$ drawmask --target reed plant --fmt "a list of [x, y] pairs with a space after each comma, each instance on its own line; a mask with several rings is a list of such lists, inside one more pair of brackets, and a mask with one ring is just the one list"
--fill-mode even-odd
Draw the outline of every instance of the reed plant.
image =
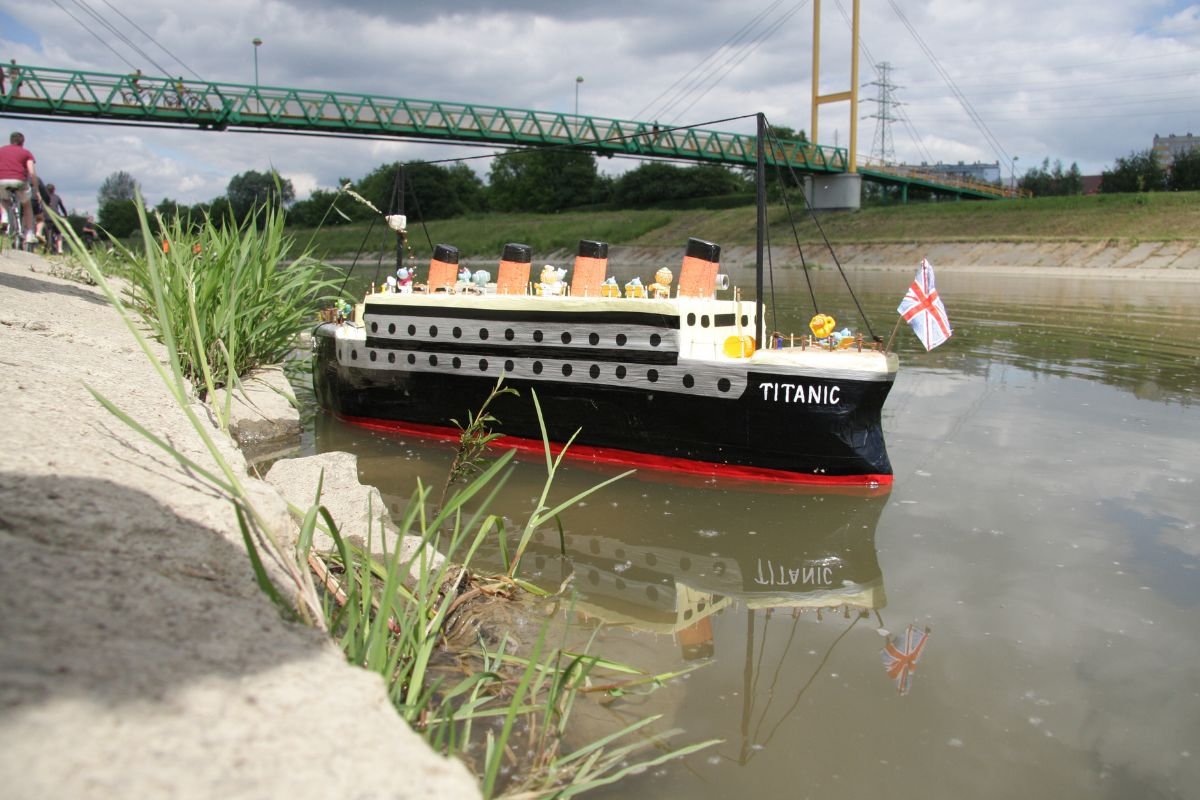
[[168, 334], [177, 344], [184, 377], [204, 387], [205, 392], [231, 384], [257, 367], [281, 363], [294, 345], [297, 335], [311, 323], [319, 296], [333, 292], [334, 284], [326, 266], [312, 258], [307, 250], [294, 255], [295, 240], [284, 232], [284, 211], [268, 206], [249, 214], [240, 225], [229, 219], [224, 225], [209, 217], [196, 224], [189, 218], [156, 219], [154, 226], [143, 225], [144, 237], [152, 227], [158, 235], [147, 239], [142, 251], [123, 250], [129, 264], [125, 276], [131, 285], [130, 302], [161, 342]]
[[[68, 233], [72, 249], [125, 323], [205, 446], [212, 466], [187, 456], [90, 386], [92, 395], [121, 421], [169, 454], [186, 472], [207, 482], [232, 502], [259, 587], [287, 615], [329, 632], [351, 662], [382, 675], [396, 709], [440, 751], [462, 757], [477, 767], [485, 797], [569, 797], [716, 743], [710, 740], [671, 750], [665, 743], [674, 731], [647, 734], [658, 717], [648, 717], [569, 753], [560, 751], [570, 712], [580, 693], [660, 686], [678, 673], [652, 675], [550, 642], [548, 621], [524, 653], [506, 636], [494, 647], [481, 640], [473, 652], [479, 668], [453, 682], [430, 669], [445, 639], [445, 628], [472, 598], [510, 595], [528, 586], [514, 577], [531, 530], [600, 486], [550, 507], [547, 499], [557, 464], [546, 443], [548, 472], [545, 490], [506, 575], [479, 577], [468, 570], [475, 552], [490, 537], [503, 535], [500, 517], [487, 511], [506, 481], [512, 450], [487, 462], [478, 442], [491, 443], [486, 411], [475, 416], [472, 437], [464, 437], [463, 450], [478, 468], [474, 477], [431, 511], [428, 489], [418, 484], [397, 530], [420, 538], [420, 546], [406, 559], [398, 542], [384, 543], [385, 560], [372, 557], [372, 531], [365, 548], [354, 547], [341, 535], [317, 493], [308, 509], [291, 508], [300, 524], [295, 546], [282, 539], [252, 502], [241, 473], [224, 457], [209, 425], [195, 412], [183, 353], [189, 352], [211, 387], [210, 355], [218, 351], [232, 378], [234, 358], [228, 347], [209, 349], [203, 332], [228, 329], [200, 316], [205, 313], [239, 314], [239, 295], [228, 294], [229, 307], [213, 306], [202, 312], [194, 288], [182, 292], [188, 325], [163, 324], [154, 329], [168, 355], [162, 364], [137, 319], [76, 235]], [[134, 296], [147, 319], [169, 320], [179, 277], [168, 273], [180, 262], [160, 247], [144, 212], [139, 218], [145, 248], [133, 270], [145, 272]], [[312, 550], [316, 530], [324, 529], [336, 544], [332, 554]], [[531, 754], [515, 765], [515, 751]], [[434, 550], [444, 551], [446, 559], [433, 559]]]

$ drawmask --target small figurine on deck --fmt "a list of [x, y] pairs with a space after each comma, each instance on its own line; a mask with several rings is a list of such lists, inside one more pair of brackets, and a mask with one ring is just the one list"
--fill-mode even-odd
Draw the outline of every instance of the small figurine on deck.
[[563, 294], [564, 280], [566, 273], [566, 269], [558, 268], [548, 264], [543, 267], [540, 277], [540, 281], [537, 287], [537, 293], [544, 296], [559, 295]]
[[617, 283], [615, 277], [609, 276], [601, 286], [601, 297], [621, 297], [621, 293], [620, 288]]
[[625, 286], [625, 296], [628, 298], [646, 298], [646, 291], [641, 281], [640, 277], [634, 276]]
[[396, 274], [397, 286], [396, 291], [400, 293], [412, 293], [413, 279], [412, 271], [407, 268], [402, 266], [397, 269]]
[[655, 274], [655, 282], [648, 287], [650, 296], [656, 299], [668, 299], [670, 296], [670, 285], [673, 279], [673, 275], [670, 269], [666, 267], [661, 267]]

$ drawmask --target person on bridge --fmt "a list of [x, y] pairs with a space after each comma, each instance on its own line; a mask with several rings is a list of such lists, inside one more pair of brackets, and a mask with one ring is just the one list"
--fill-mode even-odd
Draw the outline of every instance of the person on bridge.
[[[24, 147], [25, 137], [19, 132], [13, 132], [10, 136], [10, 144], [0, 148], [0, 190], [6, 191], [12, 188], [21, 207], [22, 218], [27, 243], [37, 242], [29, 188], [37, 186], [37, 179], [34, 155]], [[16, 209], [11, 209], [12, 213], [16, 214]]]

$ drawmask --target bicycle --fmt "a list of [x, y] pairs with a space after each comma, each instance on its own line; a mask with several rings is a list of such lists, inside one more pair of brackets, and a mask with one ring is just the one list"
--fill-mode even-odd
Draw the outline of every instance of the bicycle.
[[15, 189], [7, 186], [4, 190], [3, 203], [7, 218], [4, 240], [8, 246], [21, 251], [32, 251], [32, 244], [25, 241], [25, 230], [23, 225], [22, 208]]

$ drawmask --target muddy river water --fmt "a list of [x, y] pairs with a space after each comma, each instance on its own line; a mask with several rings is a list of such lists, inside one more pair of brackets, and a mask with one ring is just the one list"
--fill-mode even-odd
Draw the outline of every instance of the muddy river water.
[[[580, 726], [600, 732], [649, 714], [662, 714], [676, 744], [716, 737], [724, 743], [636, 776], [593, 796], [670, 798], [813, 797], [1131, 798], [1197, 797], [1200, 778], [1200, 282], [942, 272], [937, 280], [956, 334], [941, 348], [927, 354], [906, 328], [896, 334], [902, 369], [885, 408], [884, 425], [896, 480], [890, 491], [854, 494], [678, 481], [652, 473], [621, 480], [561, 516], [568, 556], [559, 557], [557, 528], [542, 530], [526, 564], [527, 575], [552, 586], [571, 573], [577, 595], [573, 616], [600, 654], [657, 672], [698, 668], [649, 695], [632, 694], [581, 715]], [[357, 452], [363, 482], [378, 486], [392, 505], [403, 505], [417, 477], [439, 487], [449, 459], [446, 446], [364, 431], [318, 415], [309, 448]], [[911, 273], [878, 271], [850, 275], [876, 332], [887, 337]], [[800, 331], [811, 312], [804, 276], [793, 270], [775, 276], [777, 328]], [[522, 460], [495, 509], [521, 523], [538, 497], [545, 467]], [[823, 271], [815, 288], [841, 322], [860, 327], [834, 273]], [[569, 463], [556, 482], [554, 495], [562, 499], [609, 474]]]

